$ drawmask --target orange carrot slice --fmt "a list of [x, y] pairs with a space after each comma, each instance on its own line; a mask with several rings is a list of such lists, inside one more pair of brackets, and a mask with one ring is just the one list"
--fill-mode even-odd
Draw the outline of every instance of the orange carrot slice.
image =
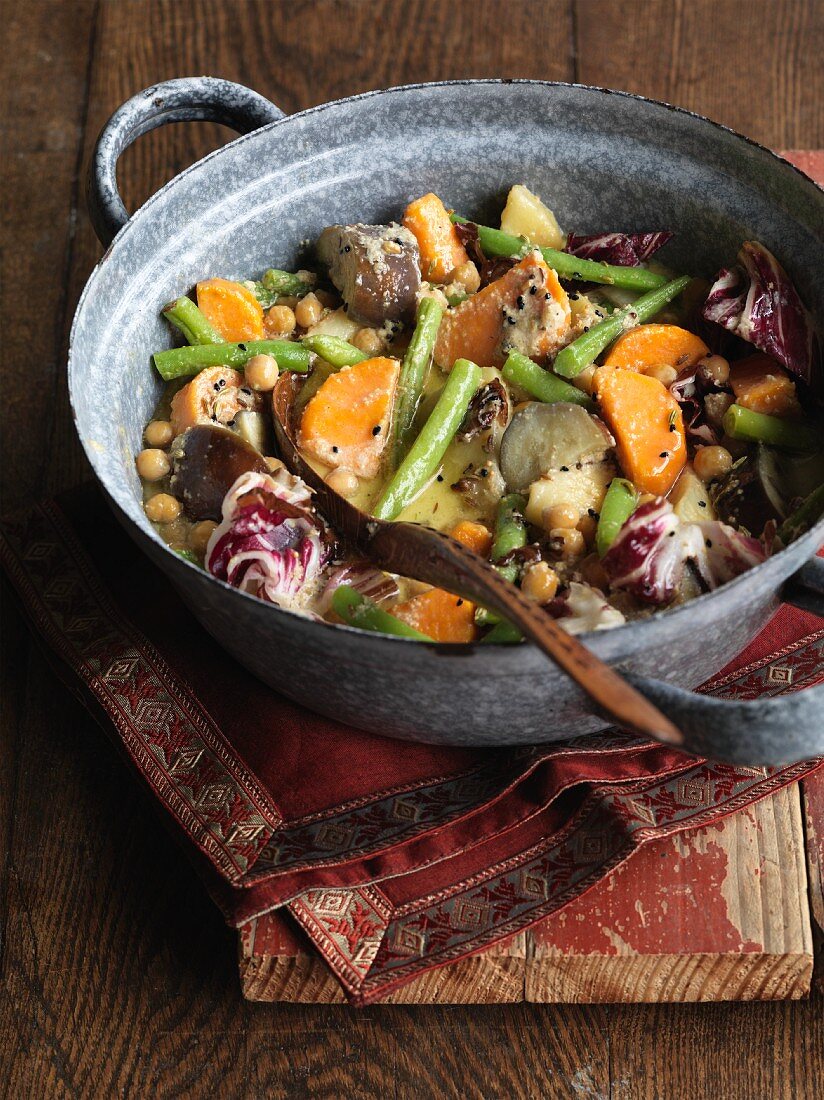
[[[475, 623], [475, 603], [438, 588], [434, 588], [390, 609], [393, 615], [437, 641], [462, 643], [474, 641], [478, 632]], [[485, 526], [473, 521], [460, 521], [450, 532], [453, 537], [483, 557], [488, 557], [492, 544], [492, 534]]]
[[252, 292], [240, 283], [220, 278], [213, 278], [197, 283], [197, 304], [204, 315], [227, 342], [253, 341], [263, 339], [264, 332], [263, 309]]
[[345, 468], [367, 479], [379, 473], [382, 455], [388, 439], [392, 406], [399, 373], [398, 360], [378, 356], [344, 368], [329, 376], [306, 405], [301, 421], [299, 445], [306, 452], [329, 466]]
[[445, 283], [453, 269], [468, 260], [468, 255], [442, 202], [435, 194], [429, 193], [410, 203], [403, 216], [403, 225], [410, 230], [415, 237], [419, 246], [421, 271], [424, 279], [437, 283]]
[[665, 495], [673, 485], [685, 464], [687, 456], [685, 432], [680, 407], [667, 388], [655, 378], [628, 370], [617, 370], [603, 367], [595, 372], [594, 385], [601, 413], [616, 439], [619, 459], [625, 475], [643, 492]]
[[665, 324], [642, 324], [622, 334], [614, 343], [603, 361], [604, 366], [622, 368], [644, 373], [651, 367], [668, 365], [680, 372], [695, 365], [705, 356], [709, 354], [709, 349], [703, 341], [693, 333], [678, 326]]
[[509, 351], [515, 349], [533, 358], [542, 358], [550, 354], [560, 343], [569, 326], [570, 310], [568, 298], [557, 277], [538, 252], [528, 254], [502, 276], [455, 308], [447, 311], [441, 323], [435, 349], [435, 362], [449, 370], [457, 358], [467, 358], [483, 367], [501, 367]]
[[238, 399], [238, 390], [244, 383], [244, 377], [241, 372], [225, 366], [216, 366], [204, 370], [174, 394], [171, 404], [171, 421], [176, 435], [197, 424], [215, 422], [227, 424], [243, 406]]
[[786, 371], [769, 356], [759, 352], [731, 365], [729, 380], [738, 404], [759, 413], [781, 417], [792, 418], [801, 415], [795, 384]]

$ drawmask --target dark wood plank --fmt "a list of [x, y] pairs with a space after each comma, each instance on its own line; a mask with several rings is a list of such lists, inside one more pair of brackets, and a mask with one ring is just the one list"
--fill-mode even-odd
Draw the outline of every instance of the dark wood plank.
[[[4, 853], [3, 966], [0, 989], [0, 1078], [8, 1095], [429, 1096], [812, 1096], [823, 1003], [673, 1009], [512, 1006], [456, 1009], [245, 1006], [240, 1000], [231, 934], [139, 790], [85, 712], [56, 683], [41, 658], [16, 647], [21, 624], [12, 615], [3, 716], [14, 738], [3, 732], [0, 797], [6, 805], [9, 774], [15, 775], [15, 827]], [[12, 499], [75, 482], [84, 472], [62, 398], [54, 402], [72, 309], [99, 251], [82, 207], [73, 221], [84, 159], [101, 124], [121, 100], [148, 83], [182, 73], [212, 72], [251, 84], [289, 110], [372, 87], [414, 80], [485, 75], [572, 78], [572, 1], [515, 6], [492, 0], [381, 0], [295, 4], [290, 0], [232, 0], [186, 3], [121, 0], [101, 3], [95, 32], [95, 4], [40, 1], [4, 7], [5, 105], [24, 112], [19, 127], [3, 109], [4, 175], [4, 380], [26, 369], [26, 400], [14, 404], [15, 435], [7, 402], [2, 471]], [[642, 10], [587, 0], [576, 5], [579, 78], [659, 95], [692, 106], [783, 147], [821, 143], [820, 4], [761, 2], [750, 19], [732, 0], [645, 4]], [[145, 137], [124, 159], [121, 176], [130, 206], [224, 138], [217, 128], [184, 125]], [[680, 35], [677, 67], [666, 69], [673, 29]], [[711, 25], [714, 43], [705, 71], [697, 64]], [[6, 771], [10, 743], [21, 749]]]
[[744, 7], [732, 0], [710, 3], [691, 0], [649, 0], [634, 8], [608, 0], [574, 0], [578, 78], [581, 82], [618, 88], [674, 103], [715, 119], [773, 148], [818, 148], [824, 145], [824, 66], [820, 63], [824, 44], [824, 6], [817, 0], [752, 0]]

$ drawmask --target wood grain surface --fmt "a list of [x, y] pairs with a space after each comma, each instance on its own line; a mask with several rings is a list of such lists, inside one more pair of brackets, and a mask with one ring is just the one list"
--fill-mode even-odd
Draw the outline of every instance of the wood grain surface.
[[[344, 1006], [249, 1005], [238, 992], [235, 943], [184, 857], [169, 841], [152, 808], [83, 709], [58, 685], [6, 597], [3, 601], [2, 724], [0, 744], [0, 1092], [11, 1097], [128, 1096], [702, 1097], [813, 1097], [820, 1086], [824, 1045], [822, 1000], [755, 1005], [382, 1007], [353, 1012]], [[824, 147], [824, 5], [815, 0], [652, 0], [633, 6], [605, 0], [544, 0], [534, 5], [492, 0], [314, 0], [166, 0], [3, 0], [4, 79], [0, 83], [3, 430], [0, 445], [3, 508], [76, 483], [87, 474], [67, 414], [63, 369], [68, 332], [78, 295], [100, 253], [85, 213], [82, 193], [86, 160], [99, 128], [118, 103], [145, 85], [176, 75], [210, 73], [249, 83], [289, 112], [339, 95], [419, 79], [492, 75], [572, 79], [627, 88], [700, 110], [773, 147]], [[227, 136], [218, 127], [186, 125], [159, 130], [138, 142], [123, 159], [119, 178], [129, 207]]]

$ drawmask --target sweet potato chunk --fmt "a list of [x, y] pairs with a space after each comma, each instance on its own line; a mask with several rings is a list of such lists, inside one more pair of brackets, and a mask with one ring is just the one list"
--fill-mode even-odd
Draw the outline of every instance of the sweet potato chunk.
[[234, 421], [236, 415], [244, 410], [252, 410], [260, 408], [261, 397], [244, 384], [244, 374], [229, 367], [217, 366], [203, 370], [175, 394], [171, 403], [171, 421], [176, 435], [195, 425], [214, 423], [226, 425]]
[[500, 367], [510, 351], [517, 350], [533, 358], [544, 359], [561, 344], [569, 328], [570, 316], [569, 301], [554, 272], [545, 262], [539, 251], [532, 251], [502, 276], [446, 314], [441, 324], [435, 350], [435, 362], [449, 370], [457, 358], [468, 358], [482, 367]]
[[780, 417], [793, 418], [801, 415], [801, 410], [797, 397], [795, 384], [787, 372], [770, 357], [759, 352], [731, 365], [729, 381], [737, 403], [756, 412]]
[[388, 439], [390, 419], [399, 371], [397, 359], [379, 357], [366, 360], [330, 375], [306, 405], [302, 416], [299, 439], [300, 448], [327, 465], [346, 469], [366, 478], [374, 477], [379, 471], [383, 452]]
[[660, 324], [642, 324], [622, 334], [612, 346], [603, 362], [604, 366], [622, 368], [644, 373], [650, 368], [662, 365], [669, 365], [679, 372], [694, 366], [705, 356], [709, 354], [709, 348], [698, 336], [676, 325]]
[[220, 278], [213, 278], [197, 283], [197, 304], [203, 314], [227, 342], [236, 342], [262, 340], [264, 335], [263, 309], [253, 293], [240, 283]]
[[415, 237], [419, 247], [421, 272], [424, 279], [437, 283], [446, 282], [452, 270], [468, 260], [468, 255], [442, 202], [435, 194], [429, 193], [409, 204], [403, 216], [403, 223]]
[[619, 461], [626, 475], [640, 491], [662, 495], [667, 493], [685, 465], [687, 454], [684, 426], [680, 406], [663, 384], [656, 379], [633, 371], [602, 367], [596, 372], [594, 382], [601, 413], [616, 439]]

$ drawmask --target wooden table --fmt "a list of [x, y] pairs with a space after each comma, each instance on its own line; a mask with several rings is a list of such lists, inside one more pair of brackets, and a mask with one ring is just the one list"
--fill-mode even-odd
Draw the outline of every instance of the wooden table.
[[[0, 770], [0, 1093], [11, 1096], [190, 1096], [703, 1097], [808, 1097], [824, 1072], [823, 1001], [702, 1006], [502, 1006], [439, 1008], [251, 1005], [239, 996], [234, 934], [225, 928], [183, 855], [173, 848], [145, 797], [82, 708], [57, 684], [5, 599]], [[824, 6], [816, 0], [653, 0], [630, 6], [607, 0], [542, 0], [531, 5], [479, 0], [153, 1], [145, 0], [32, 0], [4, 6], [2, 289], [4, 430], [1, 463], [4, 509], [73, 484], [86, 473], [69, 421], [63, 378], [67, 336], [76, 300], [99, 251], [84, 210], [85, 161], [101, 124], [125, 97], [160, 78], [207, 72], [248, 83], [289, 111], [373, 87], [437, 78], [499, 75], [574, 80], [623, 88], [683, 104], [778, 148], [824, 147]], [[127, 203], [134, 207], [168, 178], [228, 136], [216, 126], [186, 125], [157, 131], [126, 153], [120, 176]]]

